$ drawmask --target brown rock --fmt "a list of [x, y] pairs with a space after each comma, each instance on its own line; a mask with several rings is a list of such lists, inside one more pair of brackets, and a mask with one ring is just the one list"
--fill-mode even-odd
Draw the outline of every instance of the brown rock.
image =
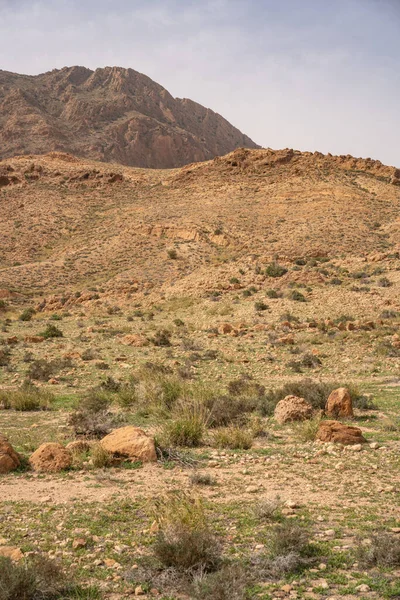
[[327, 403], [326, 401], [325, 411], [328, 416], [335, 417], [346, 417], [353, 416], [353, 412], [352, 403], [349, 391], [347, 388], [339, 388], [332, 391], [328, 398]]
[[19, 456], [14, 450], [10, 443], [7, 440], [7, 439], [0, 434], [0, 474], [6, 474], [17, 469], [20, 465], [20, 461]]
[[18, 343], [18, 338], [17, 336], [14, 336], [7, 338], [7, 344], [12, 345], [14, 345]]
[[147, 346], [149, 342], [148, 342], [147, 338], [141, 335], [132, 334], [128, 334], [121, 338], [121, 342], [122, 344], [136, 347], [140, 347]]
[[100, 443], [104, 449], [117, 456], [126, 457], [133, 461], [139, 460], [145, 462], [153, 462], [157, 460], [154, 439], [148, 436], [142, 429], [132, 426], [127, 426], [115, 430], [102, 439]]
[[32, 467], [35, 471], [42, 472], [58, 472], [69, 468], [72, 463], [72, 456], [71, 452], [58, 443], [44, 443], [33, 453], [29, 460]]
[[23, 558], [23, 554], [21, 550], [19, 548], [11, 546], [0, 546], [0, 556], [3, 557], [8, 558], [14, 562], [17, 562]]
[[294, 336], [292, 335], [288, 335], [277, 339], [276, 342], [283, 345], [292, 345], [295, 343]]
[[286, 396], [285, 398], [278, 402], [274, 412], [274, 417], [277, 422], [282, 424], [287, 422], [300, 421], [311, 419], [313, 410], [312, 406], [302, 398], [294, 396]]
[[40, 343], [44, 341], [44, 337], [40, 336], [25, 336], [24, 341], [30, 343]]
[[230, 324], [228, 323], [224, 323], [220, 325], [219, 324], [218, 331], [221, 334], [229, 334], [233, 332], [234, 331], [234, 327]]
[[337, 421], [322, 421], [319, 426], [316, 438], [317, 439], [324, 442], [331, 442], [340, 443], [346, 445], [351, 445], [365, 443], [366, 441], [362, 434], [361, 430], [359, 428], [345, 425]]

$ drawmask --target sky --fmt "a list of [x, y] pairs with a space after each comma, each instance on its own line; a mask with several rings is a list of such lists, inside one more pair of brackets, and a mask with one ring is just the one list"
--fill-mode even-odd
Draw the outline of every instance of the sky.
[[0, 0], [0, 69], [27, 74], [36, 74], [66, 66], [81, 65], [93, 69], [106, 66], [130, 67], [147, 75], [165, 87], [173, 96], [190, 98], [221, 114], [260, 145], [276, 149], [285, 148], [376, 158], [387, 164], [400, 167], [400, 0], [36, 0]]

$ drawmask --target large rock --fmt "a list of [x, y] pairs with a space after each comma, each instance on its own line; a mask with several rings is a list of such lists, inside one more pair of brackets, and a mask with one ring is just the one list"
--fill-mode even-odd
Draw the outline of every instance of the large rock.
[[353, 411], [351, 397], [348, 389], [343, 387], [332, 391], [328, 398], [325, 408], [325, 412], [328, 416], [335, 417], [346, 417], [353, 416]]
[[14, 562], [18, 562], [19, 561], [23, 558], [23, 554], [20, 548], [12, 546], [0, 546], [0, 557], [8, 558]]
[[6, 474], [17, 469], [20, 465], [20, 460], [19, 455], [15, 452], [13, 448], [6, 438], [0, 434], [0, 474]]
[[362, 434], [361, 429], [343, 424], [337, 421], [327, 420], [320, 423], [316, 438], [318, 440], [325, 442], [331, 442], [340, 443], [344, 445], [351, 445], [365, 443], [367, 441]]
[[44, 443], [33, 453], [29, 460], [32, 467], [35, 471], [42, 472], [58, 472], [70, 468], [72, 461], [72, 453], [68, 450], [58, 443]]
[[108, 451], [117, 456], [124, 457], [134, 461], [139, 460], [143, 462], [153, 462], [157, 460], [154, 439], [148, 436], [142, 429], [132, 426], [126, 426], [113, 431], [100, 441], [103, 448]]
[[274, 413], [275, 420], [279, 423], [283, 423], [297, 421], [302, 421], [312, 418], [313, 407], [303, 398], [289, 395], [277, 403]]

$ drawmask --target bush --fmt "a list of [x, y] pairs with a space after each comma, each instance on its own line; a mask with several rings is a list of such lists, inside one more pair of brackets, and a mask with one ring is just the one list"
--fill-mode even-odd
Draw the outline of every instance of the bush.
[[321, 421], [320, 418], [315, 418], [301, 422], [294, 425], [295, 436], [298, 440], [302, 442], [315, 441], [316, 437], [319, 427]]
[[169, 331], [164, 329], [165, 330], [158, 330], [152, 340], [153, 344], [156, 346], [164, 347], [171, 346], [171, 340], [170, 342], [171, 334]]
[[111, 402], [110, 395], [97, 389], [93, 389], [80, 401], [75, 411], [70, 414], [68, 423], [73, 429], [76, 435], [91, 438], [100, 438], [108, 434], [117, 423], [118, 419], [110, 413], [109, 409]]
[[267, 297], [271, 299], [276, 299], [280, 297], [280, 294], [274, 289], [268, 289], [266, 293]]
[[44, 331], [39, 334], [40, 335], [46, 339], [57, 338], [63, 337], [63, 333], [56, 325], [49, 323]]
[[92, 447], [91, 452], [91, 458], [94, 468], [105, 468], [110, 467], [113, 463], [113, 455], [108, 451], [101, 446], [101, 444], [97, 444]]
[[167, 252], [168, 258], [172, 260], [176, 260], [178, 257], [178, 255], [176, 249], [169, 249]]
[[386, 277], [383, 277], [378, 280], [378, 286], [380, 287], [384, 287], [384, 288], [392, 286], [392, 282]]
[[398, 536], [389, 534], [385, 532], [380, 532], [380, 533], [373, 535], [370, 544], [366, 546], [358, 544], [357, 557], [362, 566], [367, 568], [374, 567], [381, 567], [400, 568], [400, 540]]
[[25, 322], [30, 321], [35, 313], [36, 312], [34, 308], [30, 307], [25, 309], [24, 310], [18, 317], [20, 321], [24, 321]]
[[19, 389], [9, 390], [0, 390], [0, 405], [6, 409], [13, 409], [17, 411], [25, 411], [48, 410], [54, 400], [54, 396], [49, 392], [39, 389], [30, 382], [25, 382]]
[[261, 301], [256, 301], [254, 305], [256, 311], [259, 312], [267, 310], [269, 308], [268, 305]]
[[254, 513], [257, 518], [262, 521], [266, 520], [269, 521], [282, 520], [282, 509], [284, 504], [280, 497], [276, 495], [276, 497], [263, 500], [257, 503], [254, 507]]
[[287, 269], [280, 265], [276, 262], [273, 262], [266, 268], [265, 273], [267, 276], [276, 278], [284, 275], [287, 273]]
[[290, 299], [296, 301], [301, 302], [305, 302], [307, 301], [305, 296], [300, 292], [296, 290], [292, 290], [289, 296]]
[[201, 499], [195, 499], [183, 492], [174, 492], [155, 502], [155, 518], [159, 528], [154, 545], [154, 553], [164, 567], [173, 567], [179, 571], [196, 570], [200, 572], [213, 572], [219, 567], [221, 560], [221, 554], [220, 547], [209, 527]]
[[7, 366], [10, 364], [11, 358], [11, 353], [9, 349], [7, 348], [0, 348], [0, 366]]
[[177, 412], [175, 418], [171, 421], [165, 424], [163, 433], [163, 437], [167, 445], [189, 447], [199, 447], [202, 443], [207, 421], [208, 412], [204, 406], [198, 402], [189, 402], [186, 404], [182, 403]]
[[47, 599], [58, 597], [66, 587], [64, 581], [64, 577], [62, 572], [56, 564], [42, 557], [37, 557], [29, 560], [29, 562], [13, 563], [10, 559], [0, 556], [0, 600], [30, 600]]
[[194, 600], [242, 600], [247, 597], [246, 594], [247, 581], [248, 577], [243, 567], [236, 565], [225, 565], [217, 572], [206, 574], [201, 574], [195, 578], [192, 585], [190, 598]]
[[203, 473], [195, 471], [190, 475], [189, 480], [192, 485], [197, 485], [212, 486], [216, 485], [216, 480], [211, 474], [207, 473]]
[[242, 420], [246, 414], [255, 410], [258, 402], [257, 396], [252, 397], [238, 396], [219, 396], [215, 398], [209, 398], [205, 400], [205, 406], [210, 410], [209, 414], [208, 425], [211, 427], [217, 427], [226, 426], [232, 423]]
[[216, 447], [226, 449], [250, 449], [253, 442], [253, 434], [249, 431], [237, 427], [231, 426], [230, 427], [222, 428], [215, 432], [214, 437], [214, 442]]

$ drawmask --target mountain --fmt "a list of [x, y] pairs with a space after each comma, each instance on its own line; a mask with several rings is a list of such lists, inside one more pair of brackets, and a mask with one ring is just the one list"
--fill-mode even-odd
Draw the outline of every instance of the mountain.
[[55, 151], [71, 153], [84, 158], [106, 162], [116, 162], [131, 166], [154, 168], [172, 168], [226, 154], [239, 147], [258, 148], [255, 143], [218, 114], [190, 100], [173, 98], [169, 92], [146, 76], [131, 69], [108, 67], [94, 70], [76, 66], [33, 76], [21, 75], [0, 70], [0, 159], [17, 155], [40, 154]]
[[[357, 263], [359, 271], [368, 256], [385, 253], [393, 256], [400, 250], [400, 171], [376, 161], [287, 150], [253, 150], [239, 149], [223, 157], [173, 170], [149, 170], [99, 163], [61, 153], [7, 159], [0, 163], [0, 288], [32, 296], [80, 291], [95, 286], [103, 288], [110, 294], [200, 294], [224, 285], [241, 270], [247, 274], [239, 277], [243, 284], [254, 285], [269, 263], [276, 258], [288, 268], [298, 261], [319, 259], [344, 261], [344, 269], [349, 270], [348, 261]], [[312, 274], [319, 281], [334, 279], [332, 270]], [[300, 275], [289, 270], [294, 278]]]

